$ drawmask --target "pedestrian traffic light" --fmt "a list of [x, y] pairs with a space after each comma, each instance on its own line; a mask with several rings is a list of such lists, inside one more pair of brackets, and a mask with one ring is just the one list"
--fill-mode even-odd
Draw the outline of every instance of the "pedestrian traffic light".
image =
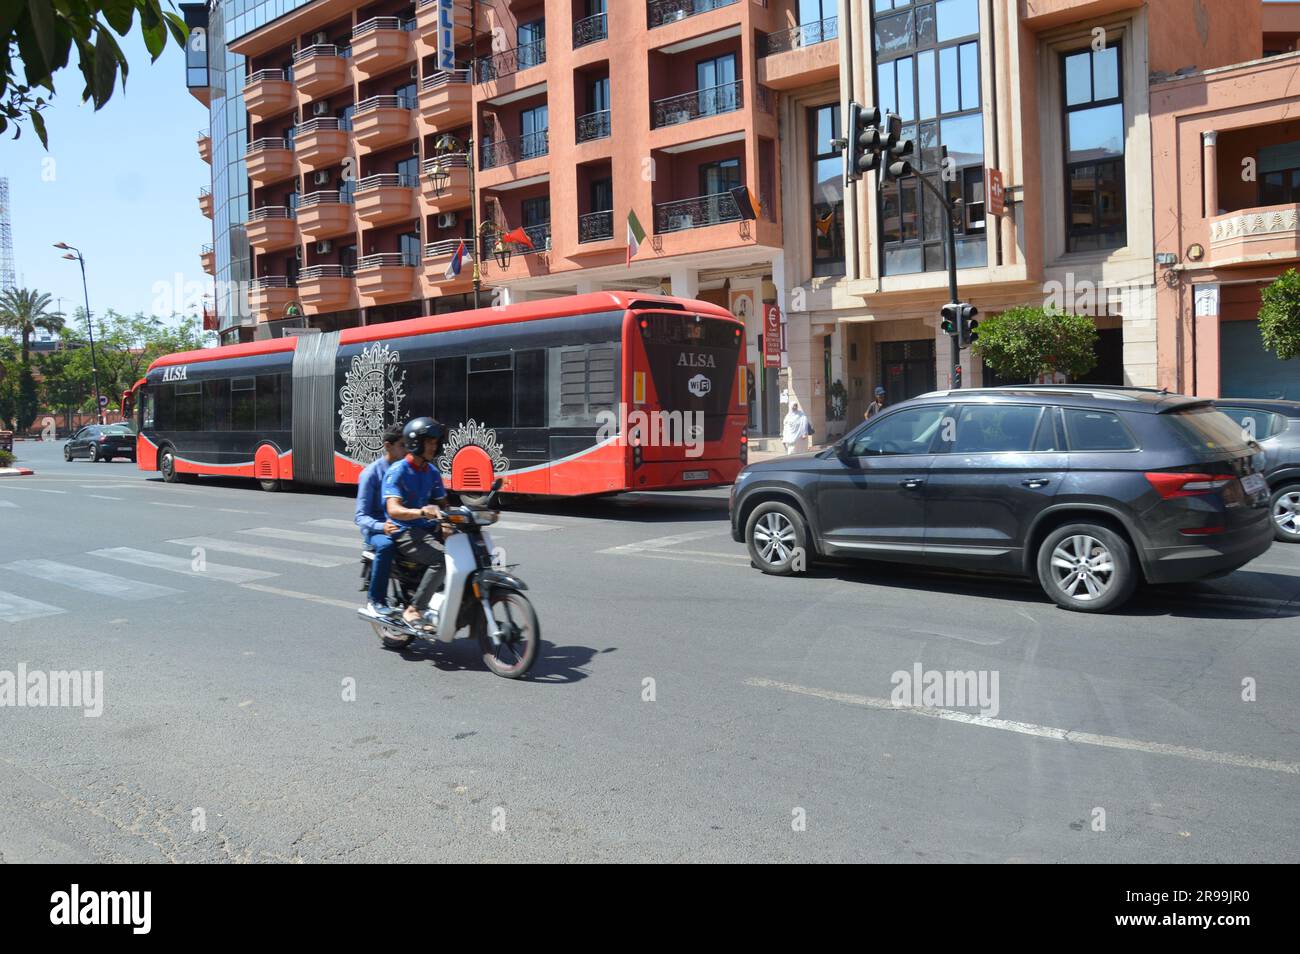
[[967, 304], [959, 305], [958, 322], [959, 340], [961, 348], [968, 348], [979, 338], [976, 329], [979, 323], [976, 319], [978, 311], [973, 305]]
[[944, 333], [951, 336], [956, 336], [958, 332], [960, 305], [956, 303], [950, 303], [943, 306], [941, 310], [941, 328]]
[[845, 169], [845, 183], [859, 181], [866, 173], [880, 169], [884, 133], [880, 127], [881, 115], [878, 108], [862, 106], [854, 101], [849, 106], [847, 147], [848, 153]]
[[880, 163], [882, 181], [893, 179], [900, 179], [912, 175], [913, 169], [908, 157], [913, 154], [913, 140], [902, 138], [902, 119], [898, 114], [888, 113], [885, 118], [885, 129], [883, 145], [883, 154]]

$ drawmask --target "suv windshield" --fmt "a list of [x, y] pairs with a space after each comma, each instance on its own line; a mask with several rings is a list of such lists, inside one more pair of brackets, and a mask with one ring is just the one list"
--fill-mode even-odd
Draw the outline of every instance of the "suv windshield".
[[1228, 451], [1251, 453], [1246, 441], [1254, 439], [1241, 425], [1216, 408], [1206, 405], [1175, 411], [1167, 415], [1175, 425], [1174, 430], [1187, 445], [1198, 451], [1217, 453]]

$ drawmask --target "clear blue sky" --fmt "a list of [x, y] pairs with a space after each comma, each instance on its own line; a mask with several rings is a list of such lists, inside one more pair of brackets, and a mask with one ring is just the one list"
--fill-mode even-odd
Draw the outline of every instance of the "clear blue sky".
[[0, 137], [0, 174], [9, 178], [16, 276], [20, 285], [49, 292], [69, 315], [84, 301], [78, 264], [62, 259], [52, 245], [61, 240], [81, 249], [86, 259], [91, 311], [100, 315], [109, 307], [123, 313], [155, 312], [156, 283], [196, 283], [211, 288], [211, 278], [200, 268], [200, 247], [212, 241], [211, 222], [198, 211], [197, 194], [210, 184], [210, 168], [199, 157], [196, 145], [197, 130], [207, 127], [207, 109], [185, 89], [183, 52], [169, 39], [167, 50], [153, 65], [137, 33], [121, 41], [131, 67], [125, 91], [119, 86], [101, 111], [80, 103], [82, 76], [74, 65], [56, 74], [57, 100], [44, 113], [51, 143], [47, 153], [27, 123], [16, 142], [10, 130]]

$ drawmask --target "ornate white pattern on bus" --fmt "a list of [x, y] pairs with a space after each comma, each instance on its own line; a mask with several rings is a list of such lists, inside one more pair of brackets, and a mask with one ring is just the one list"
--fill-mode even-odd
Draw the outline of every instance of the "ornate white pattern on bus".
[[382, 436], [386, 427], [398, 421], [405, 393], [404, 388], [405, 371], [399, 368], [400, 353], [383, 342], [375, 342], [353, 357], [350, 369], [345, 373], [345, 383], [339, 392], [341, 421], [339, 430], [347, 455], [360, 463], [367, 464], [379, 457], [383, 450]]
[[510, 463], [493, 429], [472, 419], [450, 430], [441, 455], [438, 459], [439, 470], [446, 475], [452, 472], [452, 461], [460, 449], [467, 446], [476, 446], [482, 449], [492, 461], [494, 473], [503, 473], [509, 469]]

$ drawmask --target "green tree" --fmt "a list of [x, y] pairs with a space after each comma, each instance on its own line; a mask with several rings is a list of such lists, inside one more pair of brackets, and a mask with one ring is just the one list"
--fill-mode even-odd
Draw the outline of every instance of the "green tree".
[[[132, 316], [123, 315], [110, 309], [95, 324], [95, 353], [100, 393], [109, 397], [110, 405], [115, 405], [122, 394], [138, 380], [157, 357], [175, 352], [201, 349], [216, 340], [214, 333], [201, 331], [197, 319], [174, 317], [168, 321], [138, 313]], [[73, 370], [90, 380], [91, 356], [89, 347], [77, 348], [72, 364]]]
[[21, 360], [24, 365], [29, 363], [31, 337], [38, 330], [57, 332], [64, 327], [63, 315], [48, 310], [52, 300], [49, 294], [30, 289], [6, 288], [0, 295], [0, 328], [19, 335], [21, 342]]
[[1300, 276], [1295, 269], [1289, 269], [1264, 289], [1262, 293], [1262, 306], [1258, 314], [1260, 331], [1264, 346], [1282, 360], [1288, 360], [1300, 356]]
[[1085, 315], [1064, 314], [1035, 306], [1017, 306], [981, 321], [978, 330], [978, 338], [973, 347], [974, 352], [1001, 377], [1012, 380], [1033, 381], [1043, 374], [1061, 372], [1076, 380], [1095, 368], [1098, 333], [1093, 319]]
[[88, 363], [78, 360], [77, 349], [84, 344], [74, 338], [65, 330], [63, 334], [63, 348], [37, 357], [36, 364], [42, 380], [44, 404], [48, 410], [62, 413], [64, 420], [64, 430], [71, 431], [73, 427], [73, 417], [76, 411], [85, 407], [93, 399], [93, 388]]
[[0, 133], [13, 125], [18, 136], [22, 119], [27, 118], [44, 146], [49, 146], [42, 112], [55, 92], [54, 74], [69, 65], [74, 46], [78, 65], [84, 81], [81, 100], [92, 102], [95, 110], [102, 108], [111, 97], [119, 73], [124, 89], [129, 65], [113, 34], [124, 37], [131, 32], [138, 12], [140, 33], [153, 62], [165, 49], [169, 32], [178, 46], [184, 48], [190, 33], [178, 13], [163, 9], [160, 0], [5, 0], [0, 5]]

